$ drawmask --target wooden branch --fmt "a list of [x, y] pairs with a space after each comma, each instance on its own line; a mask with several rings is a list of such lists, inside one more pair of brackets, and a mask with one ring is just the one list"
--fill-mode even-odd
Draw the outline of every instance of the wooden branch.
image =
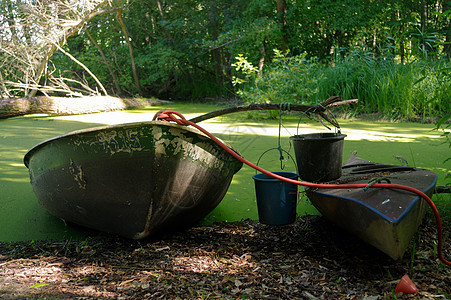
[[133, 47], [130, 40], [127, 29], [123, 20], [122, 13], [122, 8], [118, 8], [117, 11], [116, 18], [120, 26], [121, 30], [123, 34], [129, 50], [130, 60], [132, 69], [132, 73], [138, 93], [138, 94], [142, 96], [144, 95], [140, 82], [137, 69], [136, 67], [134, 55], [133, 51]]
[[[83, 27], [85, 23], [92, 19], [96, 15], [97, 10], [103, 6], [104, 4], [109, 3], [109, 0], [104, 0], [95, 6], [93, 10], [84, 18], [77, 23], [70, 31], [63, 36], [59, 38], [59, 40], [54, 44], [50, 46], [50, 48], [46, 54], [36, 72], [34, 79], [34, 83], [39, 83], [41, 77], [50, 59], [54, 53], [57, 49], [56, 45], [63, 46], [67, 39]], [[33, 89], [29, 92], [28, 97], [32, 97], [36, 96], [38, 89]]]
[[[209, 119], [227, 114], [245, 111], [262, 110], [281, 110], [281, 104], [249, 104], [251, 105], [236, 106], [214, 111], [191, 119], [189, 120], [196, 123]], [[316, 106], [306, 105], [290, 105], [289, 110], [296, 111], [301, 111], [305, 112], [309, 111], [313, 113], [315, 109], [325, 110], [324, 109]]]
[[122, 94], [122, 90], [119, 84], [118, 85], [118, 80], [115, 71], [114, 71], [106, 57], [104, 52], [100, 46], [90, 32], [85, 26], [83, 29], [91, 41], [98, 50], [105, 64], [108, 69], [113, 81], [117, 94], [120, 95]]
[[336, 127], [339, 128], [339, 124], [332, 120], [323, 113], [330, 107], [336, 107], [334, 106], [349, 104], [358, 102], [358, 99], [344, 100], [337, 96], [333, 96], [324, 101], [320, 105], [316, 105], [278, 104], [254, 104], [239, 106], [231, 107], [215, 111], [190, 119], [191, 122], [197, 123], [209, 119], [227, 114], [245, 111], [262, 110], [278, 110], [301, 111], [307, 113], [312, 113], [317, 114]]
[[105, 96], [108, 96], [108, 94], [106, 90], [98, 78], [92, 72], [88, 67], [78, 60], [73, 56], [62, 48], [57, 44], [54, 44], [57, 49], [61, 52], [67, 56], [74, 62], [83, 68], [96, 82], [101, 89]]
[[345, 100], [341, 101], [341, 100], [336, 102], [330, 103], [332, 104], [327, 105], [327, 109], [328, 108], [339, 106], [345, 105], [349, 104], [358, 103], [358, 99], [348, 99], [350, 100]]

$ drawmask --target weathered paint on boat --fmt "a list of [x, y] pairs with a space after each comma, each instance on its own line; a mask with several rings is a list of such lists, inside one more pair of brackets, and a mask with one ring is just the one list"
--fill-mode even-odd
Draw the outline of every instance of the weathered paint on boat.
[[[372, 245], [396, 260], [401, 258], [422, 221], [427, 207], [427, 202], [415, 194], [403, 190], [371, 188], [366, 191], [362, 189], [307, 189], [307, 195], [313, 204], [324, 216], [337, 225], [354, 234], [364, 241]], [[437, 175], [431, 171], [403, 166], [385, 165], [369, 162], [352, 155], [348, 162], [343, 165], [343, 174], [336, 183], [368, 183], [371, 179], [378, 178], [388, 179], [392, 183], [414, 187], [431, 197], [437, 180]]]
[[95, 128], [73, 132], [47, 140], [30, 149], [24, 158], [24, 163], [29, 169], [31, 183], [39, 203], [52, 214], [67, 221], [98, 230], [120, 235], [128, 238], [139, 239], [163, 230], [178, 228], [190, 225], [200, 220], [219, 204], [226, 192], [235, 173], [241, 168], [242, 164], [205, 135], [196, 130], [166, 122], [152, 121]]

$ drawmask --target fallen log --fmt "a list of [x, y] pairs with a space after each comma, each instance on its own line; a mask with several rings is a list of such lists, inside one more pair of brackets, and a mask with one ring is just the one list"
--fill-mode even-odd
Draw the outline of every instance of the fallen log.
[[165, 103], [170, 103], [170, 101], [159, 100], [155, 99], [126, 99], [107, 96], [83, 97], [77, 98], [40, 96], [34, 97], [14, 99], [8, 99], [0, 100], [0, 119], [5, 119], [30, 114], [68, 115], [85, 114], [120, 110], [143, 107]]

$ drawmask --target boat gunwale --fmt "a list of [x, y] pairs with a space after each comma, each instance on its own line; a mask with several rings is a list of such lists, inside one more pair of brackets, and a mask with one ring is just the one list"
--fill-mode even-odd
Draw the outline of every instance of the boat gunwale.
[[[49, 144], [54, 141], [64, 138], [78, 135], [88, 133], [99, 132], [108, 129], [122, 128], [133, 127], [138, 127], [144, 125], [151, 125], [166, 126], [188, 131], [195, 134], [199, 135], [211, 140], [207, 135], [198, 130], [194, 128], [180, 125], [174, 123], [170, 123], [165, 121], [143, 121], [139, 122], [134, 122], [109, 125], [100, 126], [83, 129], [72, 131], [59, 135], [50, 138], [40, 142], [32, 147], [27, 152], [24, 156], [23, 162], [26, 167], [29, 168], [29, 163], [30, 159], [35, 152]], [[229, 145], [226, 146], [230, 147], [234, 151], [239, 154], [238, 152]]]
[[[397, 225], [407, 216], [416, 204], [417, 202], [423, 199], [418, 195], [413, 199], [410, 202], [406, 209], [395, 219], [389, 217], [379, 211], [366, 203], [360, 200], [352, 198], [346, 196], [342, 196], [324, 192], [320, 192], [319, 190], [315, 190], [311, 189], [310, 191], [313, 193], [316, 193], [323, 196], [337, 198], [350, 201], [355, 202], [369, 209], [379, 215], [384, 219], [388, 221]], [[427, 193], [424, 191], [429, 191], [435, 186], [437, 182], [438, 177], [435, 173], [435, 178], [432, 184], [422, 190], [422, 192]], [[415, 169], [418, 170], [424, 170], [426, 169]], [[327, 190], [333, 190], [332, 188]]]

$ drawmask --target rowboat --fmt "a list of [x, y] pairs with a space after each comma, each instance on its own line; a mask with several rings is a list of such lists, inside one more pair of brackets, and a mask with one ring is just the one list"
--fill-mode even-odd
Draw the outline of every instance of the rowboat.
[[[427, 202], [415, 194], [404, 190], [375, 188], [363, 189], [318, 189], [306, 188], [307, 196], [320, 213], [332, 222], [350, 232], [369, 244], [380, 250], [395, 260], [401, 259], [411, 240], [422, 221], [427, 207]], [[338, 180], [328, 183], [368, 183], [377, 181], [388, 182], [413, 187], [423, 192], [431, 198], [437, 181], [437, 175], [431, 171], [405, 166], [380, 164], [367, 161], [352, 154], [350, 158], [342, 167], [342, 175]]]
[[31, 184], [40, 204], [53, 215], [64, 220], [90, 228], [134, 239], [140, 239], [161, 231], [188, 226], [195, 223], [204, 217], [216, 207], [225, 195], [234, 174], [242, 167], [242, 163], [234, 158], [204, 134], [194, 129], [162, 121], [143, 122], [100, 127], [77, 131], [55, 137], [36, 145], [25, 154], [24, 161], [29, 170]]

